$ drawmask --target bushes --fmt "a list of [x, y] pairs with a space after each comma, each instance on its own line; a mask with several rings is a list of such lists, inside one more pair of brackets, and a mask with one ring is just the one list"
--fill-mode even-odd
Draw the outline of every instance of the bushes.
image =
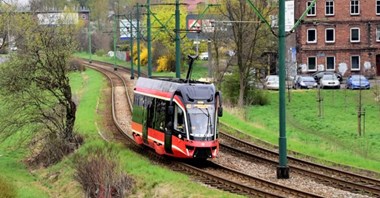
[[[225, 100], [229, 101], [232, 104], [236, 104], [238, 103], [239, 95], [239, 89], [240, 85], [239, 82], [239, 78], [240, 78], [237, 72], [234, 72], [230, 75], [225, 76], [222, 85], [223, 96]], [[266, 91], [258, 89], [255, 87], [255, 83], [251, 83], [253, 84], [250, 84], [246, 87], [244, 96], [245, 102], [244, 100], [245, 105], [266, 105], [270, 103], [269, 97]]]
[[102, 56], [106, 55], [106, 54], [105, 50], [101, 49], [97, 50], [95, 53], [96, 55], [101, 57]]
[[161, 56], [157, 61], [157, 72], [166, 71], [173, 71], [173, 65], [175, 65], [175, 61], [173, 56], [169, 55], [163, 55], [165, 56]]
[[129, 193], [130, 193], [133, 186], [133, 180], [123, 172], [119, 164], [118, 163], [119, 159], [118, 154], [115, 148], [110, 145], [106, 145], [105, 147], [101, 146], [92, 147], [87, 150], [87, 154], [81, 155], [76, 156], [75, 165], [76, 172], [74, 178], [81, 184], [84, 191], [86, 195], [85, 197], [125, 197]]
[[68, 68], [71, 71], [78, 71], [82, 72], [86, 70], [86, 67], [83, 65], [81, 63], [78, 59], [71, 59], [70, 61], [69, 59]]
[[0, 177], [0, 197], [5, 198], [12, 198], [16, 197], [16, 191], [14, 187], [14, 186], [7, 182], [5, 178]]

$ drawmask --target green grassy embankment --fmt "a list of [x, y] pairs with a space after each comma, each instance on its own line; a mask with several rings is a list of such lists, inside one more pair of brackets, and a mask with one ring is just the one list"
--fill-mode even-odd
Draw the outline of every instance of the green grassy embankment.
[[[317, 90], [291, 91], [291, 101], [286, 104], [287, 119], [286, 123], [287, 129], [287, 133], [288, 149], [296, 152], [341, 164], [345, 164], [359, 168], [380, 172], [380, 155], [378, 152], [380, 149], [380, 126], [379, 122], [380, 112], [380, 104], [374, 100], [373, 90], [366, 90], [362, 92], [363, 105], [366, 111], [365, 126], [365, 135], [359, 136], [357, 130], [358, 126], [357, 109], [359, 91], [343, 90], [322, 90], [323, 100], [323, 116], [319, 117], [319, 112], [318, 103], [316, 102]], [[271, 103], [265, 106], [254, 106], [246, 108], [245, 112], [226, 113], [221, 120], [234, 128], [244, 131], [253, 136], [276, 145], [278, 144], [279, 123], [278, 112], [278, 92], [271, 91], [269, 95]]]
[[[337, 163], [344, 164], [364, 169], [380, 172], [380, 154], [376, 151], [380, 150], [380, 125], [378, 121], [380, 116], [380, 103], [374, 100], [374, 92], [376, 88], [363, 91], [363, 104], [366, 110], [365, 134], [362, 136], [358, 136], [357, 129], [357, 115], [358, 91], [342, 90], [322, 90], [323, 100], [323, 116], [318, 116], [317, 90], [299, 90], [291, 92], [291, 102], [287, 102], [286, 110], [287, 114], [287, 133], [288, 149], [296, 152]], [[221, 119], [222, 122], [236, 129], [246, 132], [254, 137], [270, 143], [274, 145], [278, 145], [278, 133], [279, 129], [278, 114], [278, 92], [270, 90], [269, 95], [271, 103], [265, 106], [256, 106], [246, 107], [245, 110], [237, 110], [225, 111], [224, 115]], [[207, 68], [198, 66], [205, 63], [201, 61], [197, 61], [194, 68], [200, 68], [199, 70], [195, 69], [192, 75], [199, 78], [207, 76]], [[79, 55], [84, 58], [88, 58], [89, 54], [81, 53]], [[184, 71], [181, 75], [184, 77], [186, 75]], [[93, 55], [93, 60], [98, 59]], [[108, 61], [103, 58], [98, 60]], [[129, 62], [124, 64], [129, 67]], [[157, 75], [154, 71], [152, 75]]]
[[[0, 183], [6, 181], [4, 186], [12, 192], [16, 188], [17, 197], [83, 197], [83, 193], [78, 183], [73, 180], [74, 169], [73, 168], [73, 161], [74, 155], [70, 155], [59, 163], [46, 169], [44, 168], [33, 170], [31, 174], [21, 161], [25, 158], [26, 150], [16, 151], [6, 150], [11, 143], [10, 140], [1, 145], [0, 167], [1, 173]], [[124, 146], [119, 144], [110, 143], [119, 150], [120, 162], [123, 170], [134, 178], [136, 182], [136, 186], [131, 197], [234, 197], [240, 197], [235, 195], [206, 187], [200, 184], [194, 182], [186, 175], [168, 170], [169, 169], [152, 164], [149, 160], [134, 153]], [[100, 147], [104, 147], [106, 143], [100, 138], [95, 122], [101, 123], [102, 119], [97, 112], [96, 107], [105, 108], [102, 104], [105, 100], [102, 93], [106, 86], [106, 80], [102, 75], [92, 70], [87, 70], [86, 72], [80, 73], [73, 73], [70, 78], [73, 88], [75, 97], [79, 104], [77, 114], [76, 129], [81, 135], [85, 137], [85, 143], [80, 149], [76, 151], [76, 154], [82, 154], [87, 152], [88, 148], [96, 146]], [[108, 129], [101, 128], [100, 131]]]

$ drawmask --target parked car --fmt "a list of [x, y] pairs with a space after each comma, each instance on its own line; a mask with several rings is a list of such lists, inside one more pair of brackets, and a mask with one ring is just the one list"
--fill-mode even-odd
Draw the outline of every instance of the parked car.
[[322, 89], [327, 88], [335, 88], [340, 89], [340, 82], [338, 78], [335, 74], [325, 74], [325, 76], [324, 74], [320, 80], [320, 86]]
[[208, 60], [208, 56], [209, 58], [208, 53], [209, 52], [203, 52], [199, 54], [199, 59], [202, 60]]
[[278, 90], [279, 88], [279, 76], [277, 75], [269, 75], [265, 78], [264, 87], [266, 89]]
[[341, 74], [333, 71], [318, 71], [313, 74], [312, 75], [312, 76], [318, 84], [320, 80], [324, 75], [330, 74], [332, 74], [336, 75], [339, 81], [342, 82], [343, 78]]
[[315, 88], [317, 87], [317, 83], [313, 77], [309, 76], [297, 76], [297, 77], [294, 83], [293, 88], [295, 89], [299, 88], [303, 89], [301, 88], [310, 89]]
[[370, 83], [367, 78], [362, 75], [351, 75], [347, 80], [346, 88], [349, 89], [370, 89]]

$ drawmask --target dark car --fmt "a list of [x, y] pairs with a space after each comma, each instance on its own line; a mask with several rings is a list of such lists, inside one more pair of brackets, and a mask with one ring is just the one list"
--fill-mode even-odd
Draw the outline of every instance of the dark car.
[[341, 74], [333, 71], [318, 71], [313, 74], [312, 75], [312, 76], [316, 81], [317, 82], [319, 83], [320, 79], [325, 75], [330, 75], [332, 74], [336, 76], [341, 83], [343, 79], [343, 78]]
[[367, 78], [362, 75], [351, 75], [347, 80], [346, 88], [349, 89], [370, 89], [370, 83]]
[[317, 86], [317, 84], [314, 78], [310, 76], [298, 76], [295, 82], [294, 83], [293, 88], [298, 89], [296, 88], [300, 88], [303, 89], [301, 88], [309, 89], [316, 88]]

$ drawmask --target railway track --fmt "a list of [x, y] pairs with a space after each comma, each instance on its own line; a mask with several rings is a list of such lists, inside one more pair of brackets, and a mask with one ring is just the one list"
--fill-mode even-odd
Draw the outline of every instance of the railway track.
[[[112, 111], [114, 123], [117, 127], [119, 132], [128, 138], [133, 144], [133, 150], [143, 155], [148, 155], [149, 158], [153, 158], [163, 164], [170, 167], [174, 170], [179, 170], [188, 174], [193, 175], [200, 181], [211, 186], [227, 191], [244, 195], [259, 197], [318, 197], [318, 195], [305, 192], [293, 189], [286, 189], [285, 185], [272, 184], [268, 181], [261, 179], [253, 177], [243, 173], [239, 176], [239, 172], [219, 165], [214, 163], [205, 168], [181, 162], [174, 162], [171, 160], [163, 159], [162, 156], [157, 156], [151, 149], [143, 149], [139, 146], [137, 146], [128, 134], [131, 117], [132, 104], [130, 99], [133, 95], [133, 82], [125, 80], [130, 78], [128, 74], [130, 69], [124, 68], [120, 68], [115, 72], [111, 64], [104, 64], [100, 62], [94, 62], [90, 64], [85, 65], [97, 70], [107, 76], [111, 83], [112, 87]], [[358, 175], [334, 169], [329, 169], [322, 166], [290, 157], [288, 157], [291, 170], [316, 180], [320, 182], [349, 192], [365, 194], [371, 196], [379, 196], [378, 181], [367, 177], [357, 177]], [[231, 152], [252, 160], [260, 160], [273, 166], [277, 165], [278, 155], [276, 152], [264, 149], [232, 137], [224, 133], [220, 133], [221, 140], [221, 151]], [[249, 153], [256, 153], [261, 155], [253, 156]], [[345, 179], [352, 183], [344, 183]], [[270, 156], [269, 159], [262, 156]], [[306, 170], [301, 168], [307, 166]], [[230, 142], [229, 146], [226, 142]]]
[[[238, 171], [207, 161], [208, 166], [199, 167], [195, 164], [180, 162], [173, 160], [169, 160], [165, 157], [156, 155], [152, 150], [147, 148], [143, 149], [135, 144], [132, 144], [132, 149], [137, 152], [143, 155], [154, 159], [162, 164], [170, 167], [174, 170], [180, 171], [196, 177], [200, 181], [213, 187], [234, 193], [251, 196], [260, 197], [320, 197], [316, 195], [291, 188], [258, 178], [253, 177]], [[131, 120], [132, 105], [131, 100], [126, 98], [130, 98], [131, 87], [128, 87], [127, 76], [122, 72], [129, 72], [118, 69], [118, 71], [114, 71], [110, 65], [104, 65], [100, 63], [94, 62], [91, 64], [84, 62], [85, 66], [96, 70], [105, 75], [110, 82], [111, 88], [112, 114], [113, 120], [120, 134], [127, 138], [130, 143], [134, 142], [131, 136], [128, 135], [127, 131], [130, 130], [127, 119]], [[124, 109], [122, 114], [118, 108]], [[230, 177], [230, 179], [226, 179], [226, 177]]]
[[[380, 180], [360, 175], [321, 165], [307, 161], [288, 156], [288, 160], [291, 171], [314, 179], [319, 182], [336, 188], [354, 193], [363, 194], [371, 196], [380, 197]], [[220, 133], [220, 138], [221, 142], [220, 145], [221, 151], [230, 152], [246, 158], [250, 160], [260, 161], [274, 167], [278, 165], [278, 153], [238, 139], [225, 133]]]

